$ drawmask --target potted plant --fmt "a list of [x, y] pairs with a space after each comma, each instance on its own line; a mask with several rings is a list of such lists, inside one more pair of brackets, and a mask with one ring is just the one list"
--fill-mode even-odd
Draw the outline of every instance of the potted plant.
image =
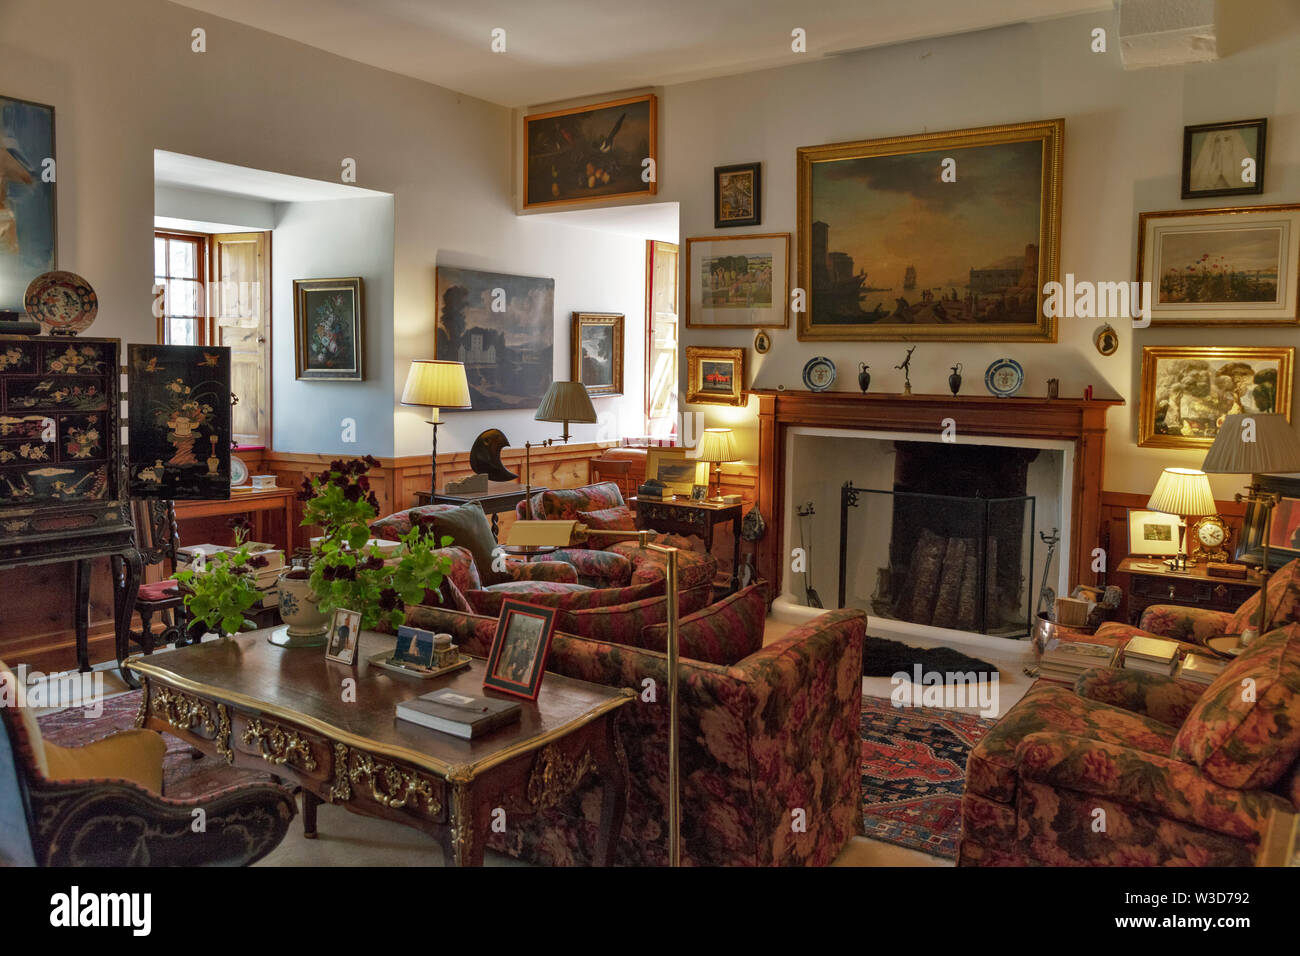
[[241, 630], [256, 630], [256, 624], [244, 616], [263, 596], [256, 586], [253, 572], [268, 563], [264, 556], [251, 553], [247, 539], [250, 527], [246, 518], [239, 517], [231, 520], [230, 525], [235, 533], [236, 550], [216, 553], [206, 558], [201, 568], [178, 572], [175, 577], [185, 591], [184, 604], [194, 624], [201, 624], [223, 637]]

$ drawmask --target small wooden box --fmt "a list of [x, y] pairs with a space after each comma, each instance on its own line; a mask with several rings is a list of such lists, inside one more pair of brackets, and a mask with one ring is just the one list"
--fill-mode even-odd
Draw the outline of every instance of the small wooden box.
[[1056, 616], [1056, 623], [1069, 627], [1080, 627], [1086, 625], [1091, 602], [1085, 600], [1067, 597], [1057, 597], [1055, 606]]
[[1216, 562], [1207, 562], [1206, 567], [1206, 574], [1214, 576], [1241, 579], [1245, 580], [1247, 573], [1247, 569], [1245, 565]]

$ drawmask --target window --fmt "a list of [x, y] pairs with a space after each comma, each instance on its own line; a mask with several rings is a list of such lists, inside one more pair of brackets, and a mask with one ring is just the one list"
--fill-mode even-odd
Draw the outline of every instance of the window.
[[677, 434], [678, 402], [678, 323], [677, 318], [678, 246], [672, 243], [647, 241], [647, 310], [645, 419], [648, 436], [659, 438], [671, 437]]
[[209, 344], [207, 302], [205, 287], [207, 272], [207, 236], [156, 231], [154, 240], [155, 276], [155, 293], [162, 292], [157, 341], [163, 344], [194, 345]]

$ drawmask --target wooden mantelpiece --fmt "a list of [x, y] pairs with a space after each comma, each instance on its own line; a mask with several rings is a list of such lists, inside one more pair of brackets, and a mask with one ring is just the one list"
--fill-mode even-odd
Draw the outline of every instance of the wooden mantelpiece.
[[947, 417], [954, 420], [958, 437], [972, 436], [1073, 441], [1075, 445], [1068, 582], [1073, 586], [1091, 566], [1092, 552], [1100, 543], [1107, 410], [1125, 402], [1117, 398], [1087, 399], [1003, 398], [969, 395], [916, 395], [759, 389], [751, 392], [759, 398], [759, 507], [770, 526], [758, 547], [758, 568], [779, 593], [786, 562], [780, 558], [784, 540], [785, 455], [788, 431], [792, 426], [909, 432], [940, 432]]

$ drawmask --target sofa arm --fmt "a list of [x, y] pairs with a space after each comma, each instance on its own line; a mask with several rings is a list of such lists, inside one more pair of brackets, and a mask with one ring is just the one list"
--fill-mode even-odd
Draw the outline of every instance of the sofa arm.
[[508, 561], [507, 565], [514, 580], [519, 581], [542, 581], [558, 583], [578, 584], [578, 574], [573, 565], [562, 561]]
[[1077, 678], [1073, 689], [1079, 696], [1143, 715], [1173, 727], [1180, 727], [1192, 707], [1204, 692], [1204, 688], [1183, 683], [1166, 676], [1113, 668], [1097, 668], [1085, 672]]
[[1169, 605], [1151, 605], [1143, 611], [1139, 627], [1155, 635], [1188, 643], [1205, 646], [1208, 639], [1223, 636], [1227, 633], [1228, 624], [1232, 617], [1231, 613], [1194, 607], [1185, 607]]
[[1029, 733], [1018, 745], [1015, 757], [1019, 778], [1130, 805], [1166, 818], [1257, 844], [1264, 832], [1272, 809], [1293, 810], [1286, 799], [1266, 791], [1229, 789], [1213, 782], [1194, 765], [1156, 754], [1054, 732]]

